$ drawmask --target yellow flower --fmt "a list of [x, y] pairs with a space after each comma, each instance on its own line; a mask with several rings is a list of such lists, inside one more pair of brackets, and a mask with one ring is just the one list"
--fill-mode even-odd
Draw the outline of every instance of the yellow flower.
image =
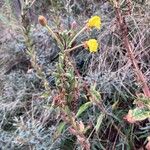
[[93, 39], [89, 39], [91, 40], [86, 41], [84, 46], [86, 47], [84, 48], [89, 48], [89, 51], [92, 52], [97, 52], [98, 48], [98, 44], [97, 40]]
[[100, 29], [101, 23], [101, 18], [98, 16], [94, 16], [90, 18], [87, 23], [87, 26], [90, 28], [96, 27], [96, 28]]

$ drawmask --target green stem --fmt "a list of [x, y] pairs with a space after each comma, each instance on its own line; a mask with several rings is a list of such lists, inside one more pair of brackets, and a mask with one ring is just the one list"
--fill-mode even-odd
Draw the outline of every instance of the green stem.
[[81, 33], [87, 29], [87, 26], [86, 26], [82, 28], [74, 37], [70, 42], [68, 46], [71, 47], [72, 44], [75, 40]]
[[85, 45], [84, 44], [83, 42], [82, 44], [80, 44], [70, 49], [67, 49], [63, 52], [68, 53], [69, 53], [74, 50]]
[[64, 46], [63, 45], [59, 39], [53, 31], [48, 25], [44, 26], [46, 27], [53, 37], [54, 39], [55, 37], [55, 39], [60, 46]]

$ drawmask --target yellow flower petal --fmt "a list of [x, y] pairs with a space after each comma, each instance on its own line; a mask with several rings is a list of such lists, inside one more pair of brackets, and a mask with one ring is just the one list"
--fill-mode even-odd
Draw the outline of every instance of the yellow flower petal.
[[88, 20], [87, 25], [89, 28], [93, 28], [94, 27], [100, 29], [101, 23], [101, 18], [98, 16], [94, 16], [92, 17]]
[[88, 47], [90, 52], [97, 52], [98, 48], [98, 44], [97, 40], [93, 39], [91, 39], [85, 42], [85, 43], [87, 47]]

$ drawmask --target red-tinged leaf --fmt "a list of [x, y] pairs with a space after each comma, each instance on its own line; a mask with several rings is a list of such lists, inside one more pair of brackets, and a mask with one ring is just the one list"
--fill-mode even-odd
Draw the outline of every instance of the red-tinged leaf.
[[140, 107], [133, 109], [134, 110], [129, 110], [128, 114], [123, 118], [128, 121], [130, 123], [134, 123], [138, 121], [142, 121], [148, 118], [150, 118], [150, 110], [142, 108], [138, 108]]
[[148, 139], [148, 143], [147, 143], [145, 148], [147, 149], [145, 150], [150, 150], [150, 137], [146, 138]]
[[146, 147], [146, 150], [150, 150], [150, 140], [146, 145], [145, 149]]
[[128, 114], [122, 119], [124, 119], [128, 121], [130, 123], [135, 123], [137, 121], [133, 118], [132, 114], [132, 110], [129, 110]]

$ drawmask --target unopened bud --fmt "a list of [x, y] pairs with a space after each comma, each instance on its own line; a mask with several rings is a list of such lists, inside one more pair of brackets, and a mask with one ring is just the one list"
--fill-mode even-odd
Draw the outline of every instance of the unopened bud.
[[38, 19], [39, 22], [42, 26], [46, 26], [47, 25], [47, 21], [45, 17], [40, 15]]
[[71, 28], [72, 30], [76, 28], [77, 26], [77, 22], [75, 21], [74, 20], [71, 24]]

